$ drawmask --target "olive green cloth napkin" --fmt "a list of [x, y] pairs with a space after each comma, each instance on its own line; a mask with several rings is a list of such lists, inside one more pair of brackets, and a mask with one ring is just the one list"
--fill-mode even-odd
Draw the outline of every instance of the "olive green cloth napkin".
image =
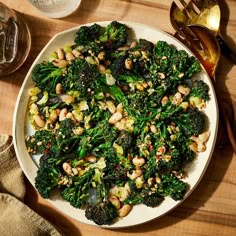
[[24, 181], [24, 176], [22, 171], [19, 165], [15, 155], [14, 148], [11, 136], [5, 135], [0, 135], [0, 236], [39, 236], [62, 235], [55, 227], [24, 204], [24, 198], [26, 191]]

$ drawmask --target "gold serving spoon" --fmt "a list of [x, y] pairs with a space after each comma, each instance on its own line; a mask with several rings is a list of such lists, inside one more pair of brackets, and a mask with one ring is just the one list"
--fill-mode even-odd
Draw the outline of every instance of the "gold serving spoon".
[[228, 46], [225, 42], [220, 33], [220, 23], [221, 13], [219, 5], [216, 0], [190, 0], [188, 3], [184, 0], [179, 0], [184, 9], [180, 9], [174, 1], [172, 4], [170, 10], [170, 19], [172, 24], [176, 31], [178, 31], [181, 33], [182, 29], [187, 25], [192, 24], [197, 24], [202, 25], [212, 31], [220, 45], [221, 51], [223, 53], [228, 57], [229, 56], [236, 65], [236, 55]]
[[[229, 110], [235, 109], [228, 104], [223, 103], [222, 97], [216, 85], [215, 72], [217, 68], [220, 56], [220, 48], [218, 42], [213, 34], [210, 30], [203, 26], [199, 25], [193, 25], [186, 26], [183, 30], [182, 28], [182, 33], [176, 33], [175, 36], [177, 38], [186, 45], [187, 45], [200, 61], [206, 70], [212, 80], [217, 96], [219, 106], [220, 116], [221, 121], [223, 125], [224, 131], [227, 135], [232, 146], [235, 154], [236, 154], [236, 140], [235, 135], [233, 132], [233, 119], [231, 120], [229, 116]], [[222, 131], [221, 129], [219, 135], [222, 135]]]

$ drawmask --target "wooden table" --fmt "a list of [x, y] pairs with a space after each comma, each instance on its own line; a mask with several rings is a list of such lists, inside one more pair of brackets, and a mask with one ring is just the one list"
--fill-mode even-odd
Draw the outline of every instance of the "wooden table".
[[[233, 153], [230, 145], [226, 145], [222, 150], [216, 147], [209, 166], [203, 178], [198, 186], [192, 194], [177, 208], [161, 218], [152, 221], [139, 226], [116, 230], [110, 230], [91, 226], [80, 223], [63, 214], [50, 205], [38, 195], [32, 186], [27, 181], [27, 192], [26, 203], [37, 212], [57, 226], [66, 235], [86, 235], [84, 236], [97, 235], [109, 236], [118, 235], [171, 235], [175, 236], [182, 235], [216, 235], [225, 236], [236, 235], [236, 157]], [[169, 20], [169, 7], [172, 0], [161, 1], [157, 0], [82, 0], [81, 6], [75, 13], [68, 17], [63, 19], [50, 19], [40, 14], [27, 0], [2, 0], [2, 2], [23, 14], [23, 16], [29, 27], [32, 35], [32, 48], [29, 57], [22, 67], [15, 73], [5, 78], [0, 78], [0, 112], [1, 116], [0, 127], [0, 133], [12, 134], [12, 127], [13, 113], [17, 96], [22, 83], [26, 74], [32, 63], [40, 51], [53, 35], [61, 31], [77, 25], [95, 21], [116, 20], [132, 21], [145, 24], [159, 28], [170, 33], [174, 33]], [[236, 51], [236, 0], [221, 0], [222, 18], [222, 32], [228, 44]], [[216, 76], [219, 81], [219, 85], [222, 95], [226, 97], [233, 96], [236, 98], [236, 67], [226, 58], [222, 56], [219, 65]]]

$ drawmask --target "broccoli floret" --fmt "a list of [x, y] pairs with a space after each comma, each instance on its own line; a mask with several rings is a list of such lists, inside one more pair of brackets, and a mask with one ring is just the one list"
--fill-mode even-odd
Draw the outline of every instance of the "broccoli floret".
[[102, 35], [100, 35], [99, 39], [102, 44], [104, 44], [104, 47], [108, 50], [113, 50], [122, 46], [126, 44], [128, 35], [127, 28], [127, 26], [121, 23], [116, 21], [112, 21], [109, 25], [107, 25]]
[[161, 181], [159, 184], [158, 188], [158, 192], [161, 196], [165, 197], [166, 196], [170, 196], [172, 199], [177, 200], [182, 200], [187, 192], [189, 187], [188, 184], [177, 178], [174, 174], [170, 173], [161, 176]]
[[97, 24], [94, 24], [90, 26], [82, 26], [76, 33], [77, 36], [76, 37], [74, 41], [76, 43], [75, 47], [77, 44], [80, 48], [80, 52], [86, 57], [88, 55], [90, 56], [92, 51], [96, 56], [101, 51], [102, 47], [99, 42], [98, 39], [101, 33], [102, 29], [102, 27], [101, 26]]
[[77, 90], [81, 93], [81, 97], [83, 95], [87, 96], [86, 95], [88, 91], [86, 90], [90, 87], [94, 80], [96, 80], [100, 75], [96, 65], [88, 63], [87, 61], [79, 58], [76, 59], [71, 61], [67, 68], [66, 74], [66, 78], [62, 82], [63, 87], [65, 91], [76, 90]]
[[89, 196], [89, 192], [88, 191], [91, 186], [91, 183], [94, 172], [94, 169], [90, 169], [90, 170], [86, 172], [82, 175], [75, 176], [71, 178], [71, 182], [72, 182], [70, 186], [62, 187], [61, 194], [61, 196], [73, 206], [77, 208], [81, 208], [87, 201]]
[[85, 213], [86, 218], [95, 222], [96, 224], [101, 225], [109, 225], [113, 223], [115, 218], [119, 217], [116, 209], [110, 202], [106, 202], [99, 205], [91, 205], [87, 206]]
[[171, 82], [173, 88], [179, 80], [181, 83], [183, 80], [191, 78], [193, 74], [200, 71], [201, 67], [199, 62], [196, 57], [190, 56], [189, 56], [187, 52], [183, 50], [178, 50], [175, 48], [170, 46], [167, 42], [163, 41], [158, 41], [153, 51], [156, 58], [157, 61], [158, 59], [158, 64], [155, 65], [155, 61], [153, 61], [153, 65], [149, 68], [151, 68], [151, 74], [153, 75], [157, 72], [161, 72], [165, 74], [165, 77], [171, 76], [169, 79]]
[[207, 127], [207, 117], [204, 112], [203, 112], [196, 108], [188, 108], [188, 109], [185, 113], [181, 113], [179, 116], [175, 116], [171, 117], [171, 120], [178, 125], [181, 130], [182, 128], [182, 130], [184, 134], [189, 136], [194, 135], [196, 136], [204, 132]]
[[90, 26], [84, 26], [80, 27], [78, 31], [76, 32], [76, 36], [74, 42], [79, 45], [87, 45], [91, 42], [93, 42], [98, 39], [100, 34], [101, 28], [101, 26], [95, 23], [96, 24], [94, 24]]
[[143, 199], [142, 203], [147, 206], [150, 207], [155, 207], [161, 204], [164, 199], [164, 197], [157, 193], [152, 193], [152, 194], [144, 196]]
[[42, 158], [40, 162], [40, 166], [37, 172], [37, 175], [35, 179], [35, 186], [38, 191], [43, 198], [49, 198], [50, 196], [51, 191], [57, 187], [58, 185], [59, 176], [61, 175], [60, 169], [58, 165], [56, 165], [54, 161], [56, 161], [49, 158]]
[[193, 83], [193, 85], [191, 89], [191, 91], [189, 95], [189, 97], [198, 97], [204, 100], [205, 101], [209, 101], [210, 98], [209, 93], [209, 87], [204, 81], [200, 80], [195, 80]]
[[147, 51], [149, 53], [153, 53], [154, 45], [153, 43], [145, 39], [139, 39], [138, 42], [138, 48], [142, 51]]
[[45, 150], [48, 150], [50, 146], [54, 139], [53, 133], [49, 130], [37, 130], [34, 134], [34, 135], [27, 137], [26, 142], [26, 143], [28, 150], [29, 153], [37, 154], [38, 153], [43, 153], [47, 154], [47, 151]]
[[59, 68], [55, 66], [52, 62], [43, 62], [39, 64], [38, 64], [33, 68], [32, 75], [32, 80], [35, 82], [36, 86], [45, 91], [50, 92], [55, 91], [56, 84], [63, 80], [63, 73], [62, 68]]

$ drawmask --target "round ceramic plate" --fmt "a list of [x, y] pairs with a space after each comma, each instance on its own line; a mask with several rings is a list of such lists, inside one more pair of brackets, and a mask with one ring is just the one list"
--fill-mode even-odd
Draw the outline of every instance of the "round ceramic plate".
[[[22, 169], [33, 186], [38, 167], [37, 158], [30, 156], [27, 151], [25, 143], [25, 136], [33, 132], [27, 119], [27, 110], [29, 98], [28, 90], [34, 85], [31, 77], [32, 69], [36, 64], [48, 59], [50, 54], [58, 48], [73, 44], [76, 32], [80, 27], [76, 27], [57, 34], [51, 39], [38, 56], [34, 62], [26, 77], [19, 93], [14, 114], [13, 131], [15, 149], [17, 157]], [[211, 82], [206, 72], [204, 70], [195, 76], [208, 84], [210, 88], [210, 96], [211, 98], [206, 107], [206, 114], [208, 115], [210, 122], [209, 127], [210, 133], [210, 137], [207, 143], [207, 150], [204, 152], [199, 154], [196, 159], [188, 168], [188, 177], [184, 180], [189, 183], [191, 187], [185, 198], [186, 199], [197, 185], [202, 177], [207, 167], [213, 152], [217, 135], [218, 123], [218, 111], [215, 93]], [[170, 198], [166, 198], [162, 204], [155, 208], [146, 207], [145, 205], [139, 205], [135, 206], [128, 216], [111, 225], [105, 227], [115, 228], [126, 227], [140, 224], [152, 220], [165, 214], [180, 204], [184, 199], [181, 201], [175, 201]], [[143, 38], [155, 43], [159, 40], [166, 41], [168, 44], [173, 45], [178, 49], [184, 49], [191, 55], [193, 55], [187, 48], [172, 36], [160, 30], [144, 25], [128, 22], [120, 22], [125, 24], [130, 28], [129, 33], [129, 38], [134, 39]], [[84, 210], [74, 208], [67, 202], [62, 199], [58, 193], [58, 196], [54, 196], [48, 201], [64, 213], [81, 222], [89, 224], [94, 224], [93, 222], [86, 219]], [[105, 26], [111, 22], [95, 22], [103, 26]], [[86, 25], [89, 26], [93, 24], [93, 23]]]

